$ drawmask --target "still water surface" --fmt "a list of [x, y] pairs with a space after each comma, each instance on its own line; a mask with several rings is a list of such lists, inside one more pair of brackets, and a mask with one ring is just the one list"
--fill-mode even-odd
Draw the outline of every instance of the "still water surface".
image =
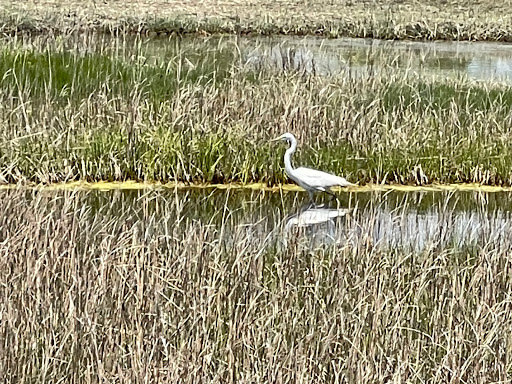
[[247, 53], [247, 63], [273, 65], [277, 68], [301, 68], [308, 72], [317, 72], [321, 74], [330, 74], [344, 71], [360, 76], [390, 70], [398, 70], [404, 73], [430, 77], [453, 77], [464, 76], [479, 80], [512, 80], [512, 44], [479, 42], [428, 42], [406, 41], [387, 41], [368, 39], [336, 39], [330, 40], [314, 38], [299, 39], [295, 38], [270, 38], [265, 40], [242, 42], [241, 45]]
[[[255, 70], [271, 69], [279, 71], [297, 70], [303, 72], [324, 75], [343, 73], [353, 76], [371, 76], [378, 73], [389, 73], [428, 78], [450, 78], [467, 77], [471, 79], [486, 81], [494, 80], [508, 82], [512, 81], [512, 44], [488, 42], [448, 42], [390, 41], [348, 38], [330, 39], [311, 37], [282, 36], [264, 37], [237, 36], [191, 37], [138, 37], [124, 36], [118, 38], [106, 35], [90, 35], [83, 34], [55, 40], [42, 37], [20, 37], [16, 44], [21, 44], [25, 49], [40, 48], [47, 44], [59, 46], [64, 49], [84, 53], [91, 52], [118, 57], [151, 65], [164, 65], [179, 60], [185, 68], [197, 68], [205, 71], [229, 69], [233, 66], [240, 66]], [[200, 58], [206, 57], [210, 67], [205, 67]], [[0, 40], [0, 46], [7, 44], [7, 40]]]
[[142, 44], [146, 50], [149, 59], [170, 58], [181, 52], [191, 65], [194, 66], [194, 56], [218, 51], [217, 60], [226, 64], [235, 62], [253, 69], [296, 70], [323, 75], [342, 73], [348, 73], [354, 76], [365, 76], [388, 71], [423, 77], [466, 77], [477, 80], [512, 81], [512, 44], [484, 42], [443, 42], [393, 41], [348, 38], [332, 39], [309, 37], [237, 37], [230, 36], [207, 38], [190, 37], [180, 38], [155, 38], [144, 40]]
[[[334, 201], [326, 201], [323, 206], [311, 207], [307, 205], [307, 194], [298, 192], [272, 192], [237, 190], [191, 189], [150, 189], [146, 190], [77, 191], [41, 191], [45, 198], [59, 201], [63, 204], [69, 204], [69, 199], [80, 199], [80, 209], [89, 213], [85, 216], [84, 230], [100, 220], [119, 221], [127, 228], [136, 225], [156, 231], [153, 235], [178, 234], [197, 227], [209, 228], [215, 231], [216, 241], [224, 241], [229, 248], [242, 238], [264, 249], [286, 250], [290, 245], [311, 249], [330, 247], [371, 247], [384, 250], [395, 249], [411, 252], [418, 252], [435, 249], [451, 249], [484, 247], [488, 244], [507, 246], [511, 231], [512, 194], [505, 192], [490, 193], [472, 192], [373, 192], [341, 193], [339, 204]], [[27, 193], [27, 202], [34, 198], [33, 194]]]

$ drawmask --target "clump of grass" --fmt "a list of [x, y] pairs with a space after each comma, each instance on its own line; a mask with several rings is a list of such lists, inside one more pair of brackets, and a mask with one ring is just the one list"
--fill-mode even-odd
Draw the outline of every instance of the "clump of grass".
[[[452, 203], [430, 204], [426, 215], [408, 220], [417, 203], [406, 199], [397, 206], [378, 196], [359, 206], [359, 214], [337, 222], [333, 245], [307, 246], [307, 231], [289, 232], [286, 249], [275, 246], [271, 232], [280, 243], [283, 235], [280, 224], [294, 200], [292, 195], [266, 197], [256, 194], [241, 199], [230, 193], [215, 196], [152, 192], [87, 194], [74, 192], [3, 191], [0, 207], [0, 306], [0, 331], [8, 348], [0, 349], [0, 377], [6, 382], [78, 381], [85, 382], [132, 380], [158, 383], [211, 381], [216, 382], [267, 382], [272, 379], [318, 383], [402, 380], [431, 383], [452, 380], [505, 381], [510, 370], [509, 348], [512, 322], [509, 307], [510, 259], [509, 220], [497, 228], [490, 212], [476, 212], [484, 231], [470, 247], [447, 245], [459, 229]], [[435, 243], [419, 252], [372, 242], [382, 213], [390, 214], [394, 228], [429, 221]], [[348, 241], [339, 242], [347, 232], [353, 234]]]
[[77, 35], [72, 37], [60, 38], [56, 41], [44, 39], [35, 39], [31, 48], [31, 39], [16, 38], [6, 44], [1, 52], [0, 63], [0, 71], [3, 75], [2, 85], [13, 92], [23, 92], [23, 96], [35, 102], [45, 98], [59, 102], [63, 100], [77, 104], [87, 98], [100, 92], [114, 94], [118, 97], [126, 99], [133, 97], [134, 87], [143, 97], [158, 101], [171, 97], [181, 85], [188, 83], [199, 85], [222, 80], [229, 75], [231, 68], [236, 61], [237, 53], [230, 44], [224, 44], [220, 39], [218, 45], [206, 48], [205, 44], [182, 45], [180, 39], [171, 40], [169, 46], [158, 51], [158, 55], [152, 54], [140, 39], [126, 37], [122, 39], [103, 39], [101, 35], [94, 35], [84, 38]]

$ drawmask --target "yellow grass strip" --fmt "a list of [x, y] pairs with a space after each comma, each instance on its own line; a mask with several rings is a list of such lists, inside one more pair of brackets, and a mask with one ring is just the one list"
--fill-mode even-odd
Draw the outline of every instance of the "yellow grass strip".
[[[230, 184], [197, 184], [175, 183], [163, 183], [151, 182], [146, 183], [133, 181], [117, 182], [86, 182], [79, 181], [75, 182], [59, 183], [46, 185], [40, 184], [8, 184], [0, 185], [0, 190], [15, 189], [34, 189], [50, 191], [67, 190], [99, 190], [103, 191], [116, 190], [164, 189], [243, 189], [273, 191], [302, 191], [302, 188], [293, 184], [283, 184], [270, 187], [262, 183], [238, 184], [234, 183]], [[491, 193], [496, 192], [512, 192], [512, 187], [507, 187], [484, 185], [473, 183], [466, 184], [435, 184], [419, 186], [409, 185], [387, 184], [369, 184], [360, 186], [345, 188], [333, 188], [333, 191], [340, 192], [360, 192], [383, 191], [417, 192], [422, 191], [468, 191], [487, 192]]]

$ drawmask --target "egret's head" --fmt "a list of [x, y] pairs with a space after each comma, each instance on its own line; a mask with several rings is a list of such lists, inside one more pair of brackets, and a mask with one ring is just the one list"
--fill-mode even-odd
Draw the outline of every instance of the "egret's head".
[[295, 137], [290, 133], [286, 133], [271, 141], [276, 141], [280, 140], [285, 141], [289, 144], [290, 144], [295, 141]]

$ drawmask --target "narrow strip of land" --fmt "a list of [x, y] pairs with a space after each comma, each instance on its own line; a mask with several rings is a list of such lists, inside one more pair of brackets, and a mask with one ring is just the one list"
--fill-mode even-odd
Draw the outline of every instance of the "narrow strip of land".
[[321, 0], [314, 1], [220, 0], [189, 1], [161, 0], [96, 1], [56, 0], [23, 1], [0, 0], [0, 32], [7, 33], [24, 31], [37, 33], [54, 32], [89, 31], [152, 33], [197, 33], [202, 34], [221, 33], [302, 35], [311, 34], [333, 37], [346, 36], [391, 39], [469, 40], [512, 41], [512, 17], [510, 1], [437, 1], [421, 2], [408, 0], [399, 2], [387, 0], [373, 1], [343, 1]]
[[[32, 183], [24, 184], [6, 184], [0, 185], [0, 190], [19, 189], [34, 189], [50, 191], [59, 190], [102, 190], [106, 191], [113, 190], [131, 190], [154, 189], [179, 189], [183, 190], [190, 189], [257, 190], [274, 192], [281, 191], [304, 191], [299, 186], [292, 184], [282, 184], [273, 186], [269, 186], [263, 183], [237, 184], [193, 184], [168, 182], [168, 183], [127, 181], [123, 182], [92, 182], [79, 181], [75, 182], [69, 182], [49, 184], [36, 184]], [[512, 192], [512, 187], [493, 186], [467, 183], [469, 184], [433, 184], [420, 186], [416, 185], [380, 184], [370, 184], [346, 188], [333, 188], [332, 190], [338, 192], [347, 192], [352, 193], [378, 191], [419, 192], [454, 191], [470, 191], [490, 193], [497, 192]]]

